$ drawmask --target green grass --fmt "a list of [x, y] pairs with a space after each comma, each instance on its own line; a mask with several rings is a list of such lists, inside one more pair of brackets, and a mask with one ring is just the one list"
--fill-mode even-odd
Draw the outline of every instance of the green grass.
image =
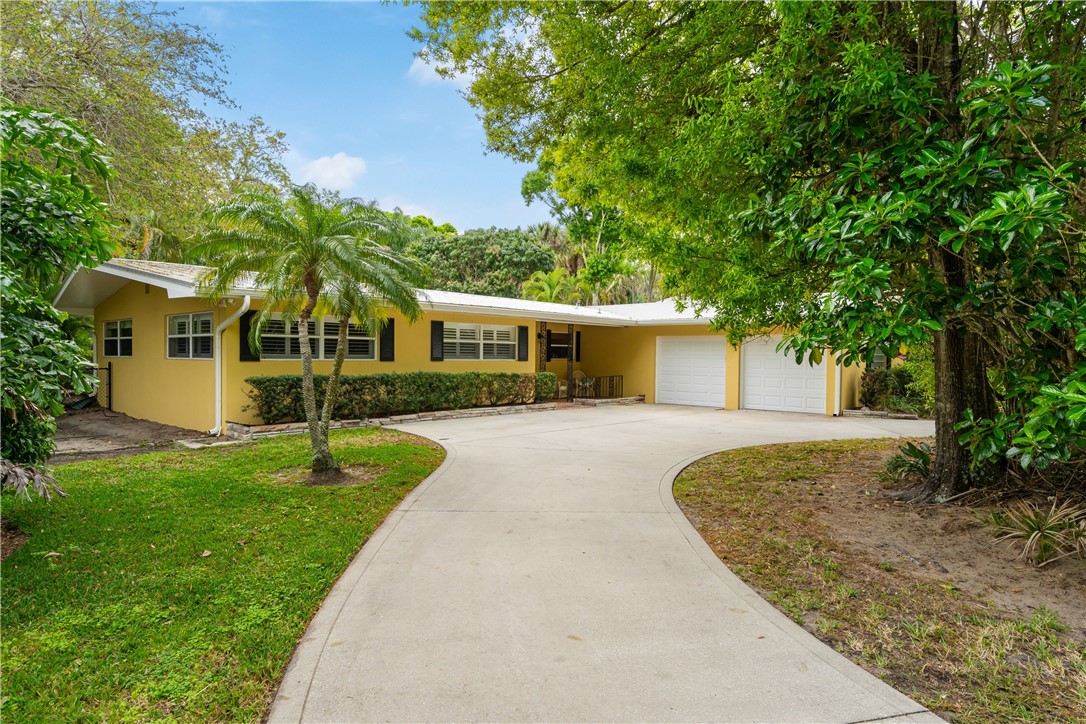
[[303, 630], [335, 580], [392, 508], [442, 461], [444, 452], [397, 432], [365, 429], [333, 433], [333, 446], [340, 464], [378, 466], [372, 481], [356, 486], [308, 486], [283, 482], [308, 464], [307, 439], [300, 435], [196, 452], [163, 453], [58, 466], [55, 477], [71, 497], [51, 504], [3, 498], [3, 518], [31, 535], [29, 542], [2, 563], [2, 703], [0, 713], [4, 721], [260, 720]]
[[809, 512], [811, 504], [824, 499], [826, 476], [870, 465], [872, 487], [877, 487], [878, 460], [899, 443], [884, 441], [839, 441], [770, 446], [727, 451], [695, 462], [677, 478], [674, 489], [676, 501], [724, 563], [765, 598], [847, 657], [928, 707], [957, 722], [1026, 721], [1086, 721], [1086, 647], [1069, 637], [1055, 616], [1043, 608], [1027, 619], [996, 615], [984, 603], [946, 582], [932, 582], [910, 575], [874, 554], [865, 555], [835, 541], [830, 529]]

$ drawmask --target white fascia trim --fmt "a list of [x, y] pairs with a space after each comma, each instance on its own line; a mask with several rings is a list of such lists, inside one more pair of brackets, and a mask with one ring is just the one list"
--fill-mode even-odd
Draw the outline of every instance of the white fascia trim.
[[125, 279], [150, 284], [165, 289], [169, 298], [181, 298], [198, 297], [195, 286], [186, 282], [181, 282], [172, 278], [140, 270], [136, 270], [106, 262], [89, 270], [91, 272], [102, 272]]
[[603, 317], [573, 313], [564, 314], [558, 313], [541, 313], [537, 311], [515, 309], [493, 306], [448, 304], [444, 303], [424, 302], [422, 306], [428, 311], [470, 314], [489, 316], [510, 317], [540, 321], [602, 326], [629, 326], [633, 324], [632, 320], [610, 317]]
[[55, 307], [77, 273], [85, 269], [81, 266], [67, 275], [59, 290], [54, 296], [51, 303]]

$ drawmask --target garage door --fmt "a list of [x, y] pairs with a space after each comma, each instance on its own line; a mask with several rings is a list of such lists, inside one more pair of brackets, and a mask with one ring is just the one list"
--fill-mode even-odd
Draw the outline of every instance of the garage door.
[[824, 414], [826, 409], [827, 361], [813, 367], [806, 363], [796, 364], [794, 355], [775, 351], [782, 338], [774, 337], [751, 340], [743, 345], [741, 384], [742, 407], [751, 409], [817, 413]]
[[725, 384], [726, 340], [722, 338], [703, 337], [657, 337], [657, 366], [656, 403], [706, 406], [722, 408], [725, 403]]

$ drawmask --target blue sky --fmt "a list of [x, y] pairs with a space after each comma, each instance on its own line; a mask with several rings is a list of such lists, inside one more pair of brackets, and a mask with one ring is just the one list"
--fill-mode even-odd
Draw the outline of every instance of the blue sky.
[[400, 207], [405, 213], [430, 215], [437, 223], [450, 222], [459, 229], [524, 226], [548, 219], [547, 209], [539, 204], [527, 208], [520, 196], [520, 180], [529, 167], [485, 150], [483, 128], [455, 82], [439, 78], [434, 71], [413, 57], [417, 45], [405, 35], [422, 9], [374, 3], [190, 2], [159, 4], [164, 9], [177, 9], [179, 20], [196, 24], [217, 38], [228, 54], [230, 94], [240, 105], [240, 110], [211, 109], [217, 114], [237, 120], [260, 114], [269, 126], [286, 132], [291, 151], [285, 160], [295, 182], [311, 181], [353, 196], [377, 200], [382, 208]]

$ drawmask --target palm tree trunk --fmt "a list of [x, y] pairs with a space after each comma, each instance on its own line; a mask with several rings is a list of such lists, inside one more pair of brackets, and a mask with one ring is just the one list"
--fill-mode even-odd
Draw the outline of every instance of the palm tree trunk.
[[320, 433], [324, 441], [328, 439], [329, 430], [332, 412], [338, 397], [341, 372], [346, 353], [348, 332], [349, 317], [340, 317], [336, 351], [332, 372], [327, 381], [320, 425]]
[[326, 430], [322, 433], [317, 407], [313, 368], [313, 360], [308, 325], [318, 300], [314, 284], [309, 284], [307, 279], [308, 301], [298, 317], [303, 377], [302, 383], [304, 407], [311, 441], [312, 455], [311, 469], [314, 474], [340, 470], [330, 451]]

